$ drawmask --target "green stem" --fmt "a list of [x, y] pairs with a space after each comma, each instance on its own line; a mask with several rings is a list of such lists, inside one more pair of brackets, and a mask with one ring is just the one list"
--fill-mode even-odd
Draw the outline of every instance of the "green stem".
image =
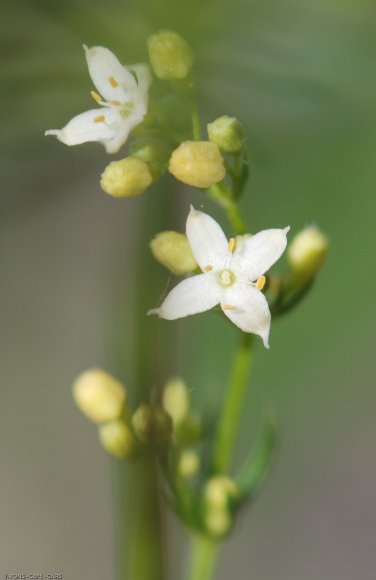
[[200, 141], [201, 139], [201, 130], [200, 117], [198, 108], [196, 95], [193, 87], [190, 93], [191, 112], [192, 128], [193, 139]]
[[235, 233], [239, 235], [246, 233], [247, 229], [236, 202], [231, 198], [231, 194], [230, 192], [223, 183], [213, 185], [207, 189], [207, 193], [211, 199], [212, 199], [224, 210]]
[[217, 541], [207, 536], [200, 535], [202, 536], [193, 536], [192, 541], [192, 557], [188, 576], [188, 580], [210, 580], [213, 574], [216, 562], [216, 558], [218, 553], [219, 547], [218, 541]]
[[247, 333], [242, 333], [240, 345], [235, 357], [234, 364], [223, 406], [223, 412], [219, 422], [214, 448], [212, 465], [214, 473], [223, 473], [228, 469], [231, 458], [240, 416], [243, 406], [248, 380], [248, 376], [250, 367], [252, 350], [252, 335]]

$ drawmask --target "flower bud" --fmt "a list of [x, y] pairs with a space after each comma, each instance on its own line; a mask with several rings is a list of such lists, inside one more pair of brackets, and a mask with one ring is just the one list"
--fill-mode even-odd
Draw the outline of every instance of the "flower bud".
[[235, 499], [239, 495], [239, 491], [234, 481], [229, 478], [225, 476], [217, 476], [211, 478], [207, 483], [205, 489], [205, 497], [207, 504], [213, 507], [222, 507], [228, 504], [228, 500]]
[[166, 385], [163, 392], [163, 406], [165, 410], [171, 417], [174, 425], [183, 421], [186, 417], [189, 411], [190, 405], [188, 389], [184, 381], [180, 377], [176, 377], [169, 380]]
[[292, 269], [297, 275], [303, 279], [309, 279], [315, 276], [321, 267], [327, 253], [329, 243], [327, 238], [316, 226], [309, 226], [298, 233], [293, 239], [288, 248], [287, 257]]
[[213, 535], [218, 536], [222, 536], [230, 530], [232, 523], [232, 514], [230, 508], [231, 501], [235, 499], [239, 496], [239, 492], [235, 483], [227, 477], [223, 476], [218, 476], [211, 479], [207, 482], [204, 493], [205, 505], [205, 524], [208, 531]]
[[156, 235], [150, 243], [151, 251], [155, 259], [176, 276], [182, 276], [186, 274], [191, 273], [197, 268], [197, 264], [194, 258], [187, 238], [185, 234], [172, 231], [165, 231]]
[[137, 444], [134, 436], [129, 426], [125, 424], [122, 420], [115, 420], [104, 424], [99, 427], [99, 437], [102, 445], [110, 454], [123, 459], [132, 457], [135, 453]]
[[173, 151], [169, 163], [169, 171], [179, 180], [194, 187], [201, 188], [207, 188], [225, 178], [226, 172], [223, 159], [217, 145], [208, 141], [186, 141]]
[[141, 441], [145, 443], [161, 443], [167, 441], [170, 437], [172, 433], [172, 425], [171, 418], [165, 413], [163, 409], [156, 407], [153, 408], [145, 404], [141, 404], [132, 417], [132, 425], [136, 434]]
[[244, 141], [244, 135], [242, 126], [237, 119], [226, 115], [219, 118], [207, 125], [208, 136], [210, 141], [218, 146], [220, 150], [226, 153], [234, 153], [238, 152], [242, 149]]
[[132, 144], [131, 149], [132, 156], [142, 160], [146, 163], [154, 181], [160, 178], [167, 166], [168, 161], [171, 154], [172, 147], [164, 140], [156, 137], [147, 137], [139, 139]]
[[73, 385], [73, 396], [76, 403], [80, 410], [90, 419], [95, 422], [100, 423], [110, 421], [119, 417], [123, 410], [126, 399], [126, 391], [122, 384], [106, 372], [98, 369], [91, 369], [81, 374], [76, 380]]
[[180, 475], [184, 478], [190, 478], [197, 474], [200, 466], [200, 460], [197, 452], [191, 449], [188, 449], [183, 451], [179, 459], [178, 467], [178, 471]]
[[190, 47], [186, 41], [181, 36], [174, 31], [163, 30], [149, 37], [148, 42], [149, 57], [154, 72], [159, 79], [168, 80], [183, 79], [187, 77], [194, 62], [194, 57]]
[[138, 157], [133, 156], [117, 161], [113, 161], [106, 167], [101, 177], [100, 185], [106, 193], [114, 197], [130, 197], [140, 195], [152, 184], [153, 180], [152, 175], [147, 163]]

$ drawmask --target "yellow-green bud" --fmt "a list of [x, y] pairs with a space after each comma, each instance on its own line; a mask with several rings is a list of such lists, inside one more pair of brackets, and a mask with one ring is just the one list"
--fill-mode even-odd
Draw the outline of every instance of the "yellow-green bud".
[[121, 458], [129, 458], [133, 456], [136, 450], [136, 440], [129, 426], [125, 424], [122, 420], [115, 420], [104, 424], [99, 427], [99, 438], [104, 448], [111, 454]]
[[234, 481], [225, 476], [217, 476], [210, 479], [207, 483], [205, 489], [205, 497], [207, 504], [213, 507], [219, 508], [227, 505], [229, 500], [234, 499], [239, 496], [239, 491]]
[[163, 392], [163, 406], [165, 410], [170, 416], [174, 424], [182, 422], [186, 417], [189, 411], [190, 407], [189, 395], [187, 387], [184, 381], [180, 377], [176, 377], [169, 380], [166, 385]]
[[218, 146], [220, 150], [226, 153], [234, 153], [238, 152], [242, 149], [244, 141], [244, 134], [242, 126], [236, 118], [227, 116], [222, 116], [211, 123], [207, 125], [208, 136], [210, 141]]
[[194, 61], [194, 57], [190, 47], [186, 41], [181, 36], [174, 31], [163, 30], [149, 37], [148, 42], [149, 57], [154, 72], [159, 79], [166, 80], [185, 79], [189, 73]]
[[193, 256], [191, 248], [185, 234], [172, 231], [165, 231], [156, 235], [150, 243], [150, 247], [154, 258], [176, 276], [182, 276], [186, 274], [191, 273], [197, 268], [197, 264]]
[[184, 478], [190, 478], [197, 474], [200, 466], [200, 460], [197, 452], [191, 449], [188, 449], [183, 451], [179, 459], [178, 467], [178, 471], [180, 475]]
[[160, 443], [168, 440], [172, 432], [172, 424], [171, 419], [161, 408], [157, 407], [153, 408], [143, 403], [135, 412], [132, 418], [132, 425], [136, 434], [141, 441], [145, 443], [153, 442], [156, 443]]
[[169, 163], [169, 171], [177, 179], [189, 185], [199, 188], [207, 188], [225, 178], [226, 172], [223, 158], [217, 145], [208, 141], [186, 141], [173, 151]]
[[219, 509], [208, 509], [205, 514], [205, 523], [207, 531], [214, 536], [219, 537], [224, 535], [230, 530], [232, 523], [232, 518], [228, 508], [224, 507]]
[[123, 410], [126, 399], [126, 391], [122, 384], [110, 375], [102, 370], [96, 369], [91, 369], [81, 374], [76, 380], [73, 385], [73, 396], [76, 403], [80, 410], [90, 419], [95, 422], [100, 423], [110, 421], [119, 417]]
[[130, 197], [140, 195], [152, 184], [153, 180], [152, 175], [147, 163], [138, 157], [133, 156], [117, 161], [113, 161], [106, 167], [101, 177], [100, 185], [106, 193], [114, 197]]
[[204, 493], [205, 503], [205, 524], [208, 531], [215, 536], [222, 536], [228, 532], [232, 524], [232, 515], [230, 509], [230, 505], [231, 500], [235, 499], [239, 496], [239, 492], [235, 482], [224, 476], [217, 476], [209, 480], [206, 485]]
[[303, 279], [308, 279], [314, 277], [321, 267], [327, 253], [329, 243], [327, 238], [316, 226], [309, 226], [298, 233], [293, 239], [288, 248], [287, 256], [290, 265], [292, 269], [297, 275]]
[[171, 153], [172, 147], [167, 142], [162, 139], [155, 137], [147, 137], [139, 139], [132, 144], [131, 149], [132, 156], [140, 159], [146, 163], [154, 181], [160, 178], [167, 165]]

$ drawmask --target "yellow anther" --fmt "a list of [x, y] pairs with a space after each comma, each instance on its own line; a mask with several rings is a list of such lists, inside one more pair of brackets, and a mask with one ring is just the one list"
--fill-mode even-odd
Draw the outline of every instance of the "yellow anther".
[[203, 268], [204, 273], [205, 272], [208, 272], [212, 270], [213, 268], [213, 266], [209, 265]]
[[234, 251], [235, 247], [235, 238], [230, 238], [229, 242], [228, 243], [228, 251], [232, 253]]
[[102, 102], [102, 98], [101, 97], [97, 92], [93, 91], [91, 91], [90, 94], [94, 100], [98, 103], [100, 103]]
[[110, 101], [110, 105], [111, 104], [115, 106], [121, 106], [121, 102], [117, 100], [114, 100]]
[[223, 305], [222, 308], [224, 310], [234, 310], [238, 307], [231, 305]]
[[104, 115], [100, 115], [94, 118], [94, 122], [97, 123], [103, 122], [105, 121], [105, 117]]
[[255, 287], [259, 290], [261, 291], [264, 287], [266, 282], [266, 277], [263, 275], [257, 279]]
[[109, 79], [108, 80], [112, 87], [115, 88], [119, 86], [119, 85], [118, 81], [113, 77], [111, 76], [107, 78]]

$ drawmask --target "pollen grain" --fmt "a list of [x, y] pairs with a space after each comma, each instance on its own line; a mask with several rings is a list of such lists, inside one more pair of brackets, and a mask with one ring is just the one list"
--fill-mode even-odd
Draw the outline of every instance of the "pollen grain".
[[103, 122], [105, 121], [105, 117], [104, 115], [100, 115], [94, 118], [94, 122], [97, 123]]
[[233, 310], [237, 309], [237, 307], [232, 305], [226, 305], [228, 304], [222, 306], [223, 311], [224, 310]]

